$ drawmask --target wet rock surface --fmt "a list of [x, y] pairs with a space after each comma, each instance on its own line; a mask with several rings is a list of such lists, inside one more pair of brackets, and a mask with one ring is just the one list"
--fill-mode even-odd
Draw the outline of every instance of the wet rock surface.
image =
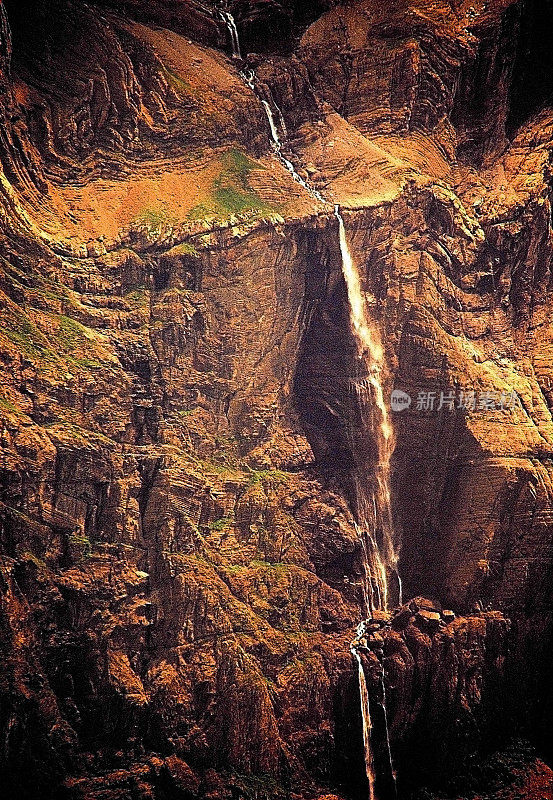
[[398, 773], [400, 794], [408, 791], [407, 787], [425, 783], [435, 786], [469, 772], [471, 760], [484, 742], [491, 748], [493, 740], [500, 741], [501, 721], [489, 713], [495, 706], [496, 693], [506, 687], [511, 622], [498, 612], [482, 612], [467, 616], [451, 617], [452, 612], [441, 613], [437, 604], [424, 598], [417, 598], [388, 615], [388, 620], [368, 620], [354, 644], [362, 659], [371, 698], [370, 710], [375, 746], [377, 789], [386, 796], [391, 790], [385, 786], [393, 778], [394, 764], [410, 764]]

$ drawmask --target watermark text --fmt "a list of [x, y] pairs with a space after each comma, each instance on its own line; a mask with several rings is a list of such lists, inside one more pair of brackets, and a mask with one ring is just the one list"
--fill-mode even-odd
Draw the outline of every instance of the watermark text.
[[391, 409], [395, 412], [401, 412], [410, 408], [415, 411], [422, 412], [444, 411], [452, 413], [456, 410], [467, 411], [503, 411], [523, 408], [520, 396], [514, 391], [483, 391], [473, 390], [439, 391], [420, 391], [413, 397], [403, 390], [395, 389], [391, 396]]

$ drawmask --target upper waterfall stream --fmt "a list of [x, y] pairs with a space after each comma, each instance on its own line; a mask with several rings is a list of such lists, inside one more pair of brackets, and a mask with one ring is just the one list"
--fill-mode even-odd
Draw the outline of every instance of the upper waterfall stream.
[[[284, 155], [282, 143], [275, 120], [275, 116], [268, 100], [261, 96], [256, 85], [256, 75], [252, 69], [244, 69], [240, 71], [241, 77], [258, 97], [264, 109], [269, 126], [273, 150], [282, 164], [292, 176], [294, 180], [298, 183], [315, 199], [324, 204], [328, 202], [309, 182], [308, 180], [300, 175], [292, 162]], [[227, 10], [221, 10], [220, 14], [228, 29], [232, 44], [233, 58], [242, 59], [241, 49], [238, 30], [234, 16]], [[284, 137], [287, 135], [283, 114], [273, 100], [277, 112]]]
[[223, 20], [227, 26], [231, 38], [233, 53], [233, 57], [240, 59], [242, 58], [238, 31], [234, 17], [228, 10], [221, 10], [220, 13]]

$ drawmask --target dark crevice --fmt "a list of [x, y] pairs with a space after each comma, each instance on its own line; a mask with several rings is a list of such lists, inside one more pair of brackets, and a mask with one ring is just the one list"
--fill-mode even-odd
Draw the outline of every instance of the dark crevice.
[[507, 134], [512, 138], [519, 127], [533, 115], [544, 107], [550, 105], [553, 99], [553, 49], [551, 45], [551, 32], [553, 28], [553, 0], [523, 0], [521, 7], [520, 29], [518, 45], [509, 95], [509, 113], [507, 121]]

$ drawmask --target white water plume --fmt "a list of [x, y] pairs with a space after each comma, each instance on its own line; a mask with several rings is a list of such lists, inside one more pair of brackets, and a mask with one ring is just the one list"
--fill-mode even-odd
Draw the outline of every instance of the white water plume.
[[242, 58], [238, 31], [234, 17], [228, 10], [221, 10], [220, 13], [222, 18], [225, 22], [229, 31], [231, 39], [233, 53], [233, 57], [240, 59]]
[[[397, 569], [398, 561], [391, 506], [391, 459], [394, 448], [394, 435], [384, 394], [384, 379], [385, 371], [384, 352], [377, 329], [370, 320], [358, 270], [348, 244], [344, 221], [337, 205], [335, 211], [339, 227], [339, 239], [343, 274], [347, 290], [352, 331], [356, 340], [359, 358], [364, 359], [367, 375], [363, 385], [355, 384], [357, 401], [362, 409], [368, 389], [377, 413], [370, 417], [377, 420], [373, 427], [377, 448], [376, 480], [369, 482], [365, 464], [356, 464], [357, 527], [363, 547], [364, 587], [364, 599], [367, 613], [371, 615], [377, 610], [389, 610], [389, 578], [391, 573], [397, 577], [399, 598], [401, 604], [401, 583]], [[362, 621], [350, 649], [357, 662], [363, 733], [365, 768], [369, 789], [369, 800], [376, 800], [375, 788], [376, 775], [372, 739], [372, 727], [369, 695], [361, 657], [358, 649], [366, 628]], [[391, 776], [395, 787], [395, 774], [393, 768], [388, 726], [384, 670], [382, 666], [382, 700], [386, 750]]]
[[[376, 470], [376, 486], [372, 488], [361, 484], [365, 474], [358, 475], [356, 485], [359, 515], [358, 524], [362, 528], [367, 572], [372, 578], [371, 584], [366, 590], [369, 600], [369, 612], [378, 609], [387, 610], [389, 603], [389, 579], [391, 572], [397, 577], [399, 592], [401, 585], [397, 574], [398, 556], [392, 514], [391, 491], [391, 459], [394, 448], [394, 434], [384, 393], [384, 378], [385, 372], [384, 351], [376, 327], [370, 323], [365, 296], [362, 290], [359, 272], [352, 257], [348, 244], [344, 221], [337, 205], [335, 211], [339, 227], [339, 239], [342, 262], [342, 269], [347, 290], [352, 330], [358, 346], [359, 357], [365, 360], [368, 383], [376, 410], [377, 424], [374, 431], [376, 440], [378, 459]], [[380, 535], [381, 544], [378, 543], [377, 531]]]
[[369, 790], [369, 796], [368, 800], [376, 800], [375, 787], [376, 778], [372, 746], [372, 725], [370, 713], [370, 702], [366, 679], [364, 671], [361, 657], [356, 647], [357, 642], [364, 632], [364, 623], [360, 623], [357, 629], [357, 637], [352, 644], [350, 649], [352, 654], [356, 660], [358, 667], [358, 678], [361, 704], [363, 735], [365, 770], [367, 778]]

